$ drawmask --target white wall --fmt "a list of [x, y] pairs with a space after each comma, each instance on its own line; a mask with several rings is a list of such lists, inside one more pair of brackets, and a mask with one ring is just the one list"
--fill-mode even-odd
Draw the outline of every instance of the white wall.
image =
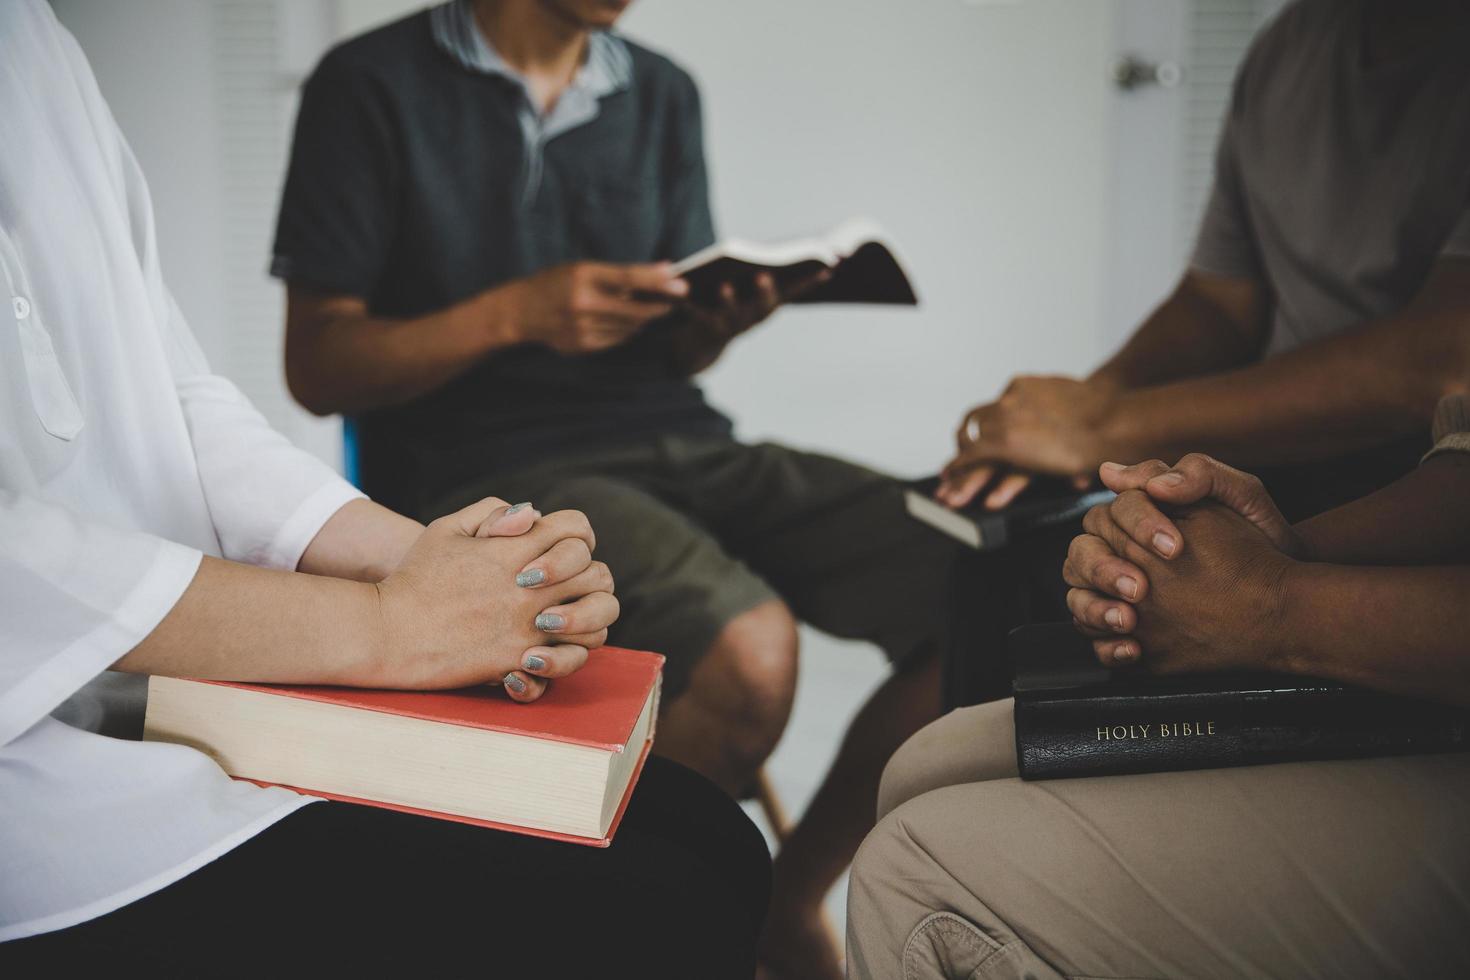
[[743, 0], [738, 4], [640, 0], [623, 21], [627, 34], [671, 54], [697, 76], [704, 94], [717, 223], [725, 234], [772, 238], [821, 229], [857, 212], [878, 218], [900, 246], [924, 302], [919, 312], [833, 308], [786, 311], [733, 347], [706, 379], [711, 398], [734, 414], [744, 435], [819, 447], [910, 475], [934, 470], [944, 459], [962, 411], [989, 396], [1016, 370], [1083, 371], [1099, 354], [1110, 24], [1109, 4], [1046, 0], [987, 6], [955, 0]]

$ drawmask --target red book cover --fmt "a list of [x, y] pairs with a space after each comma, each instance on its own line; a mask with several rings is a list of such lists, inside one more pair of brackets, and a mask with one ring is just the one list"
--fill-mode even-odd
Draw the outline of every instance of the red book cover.
[[[572, 675], [554, 680], [540, 699], [528, 705], [511, 701], [499, 687], [486, 686], [446, 691], [404, 691], [318, 686], [265, 685], [216, 681], [204, 682], [450, 724], [578, 744], [620, 753], [630, 738], [642, 708], [662, 669], [663, 655], [606, 646], [589, 652], [587, 665]], [[624, 797], [604, 839], [586, 838], [379, 802], [340, 796], [298, 787], [285, 787], [304, 794], [357, 803], [553, 839], [604, 847], [610, 844], [641, 772], [649, 746], [629, 746], [642, 753]]]

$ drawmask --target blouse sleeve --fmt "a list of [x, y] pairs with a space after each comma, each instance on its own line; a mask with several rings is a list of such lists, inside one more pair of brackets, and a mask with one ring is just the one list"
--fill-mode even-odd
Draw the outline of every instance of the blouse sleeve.
[[365, 496], [317, 458], [300, 449], [272, 428], [241, 392], [229, 381], [210, 372], [172, 296], [166, 296], [170, 353], [175, 385], [188, 429], [207, 505], [225, 559], [294, 571], [308, 545], [328, 519], [347, 502]]
[[347, 502], [365, 496], [329, 467], [276, 432], [232, 382], [212, 372], [181, 311], [163, 281], [158, 258], [151, 205], [146, 183], [134, 156], [114, 123], [121, 177], [133, 239], [187, 426], [207, 506], [221, 546], [221, 555], [227, 559], [293, 571], [308, 545], [326, 521]]
[[201, 552], [148, 534], [126, 531], [91, 521], [33, 497], [0, 488], [0, 648], [6, 655], [0, 658], [0, 745], [8, 744], [139, 643], [156, 627], [189, 586], [201, 559]]

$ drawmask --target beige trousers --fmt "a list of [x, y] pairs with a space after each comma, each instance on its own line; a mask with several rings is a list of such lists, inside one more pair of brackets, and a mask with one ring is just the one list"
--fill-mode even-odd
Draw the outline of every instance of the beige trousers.
[[868, 836], [853, 865], [849, 892], [848, 969], [852, 978], [1297, 978], [1470, 977], [1470, 753], [1026, 783], [1016, 778], [1011, 701], [958, 710], [921, 730], [898, 751], [884, 774], [877, 828]]

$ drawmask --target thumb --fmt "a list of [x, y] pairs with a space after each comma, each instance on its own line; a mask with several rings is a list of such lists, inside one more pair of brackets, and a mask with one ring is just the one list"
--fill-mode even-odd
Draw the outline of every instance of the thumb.
[[475, 502], [434, 522], [438, 526], [446, 528], [452, 533], [468, 537], [503, 536], [524, 533], [534, 522], [536, 515], [530, 504], [509, 505], [501, 498], [489, 497]]
[[1099, 468], [1099, 476], [1104, 486], [1116, 493], [1122, 493], [1129, 490], [1142, 489], [1153, 479], [1169, 471], [1169, 467], [1159, 459], [1152, 459], [1131, 465], [1125, 465], [1114, 462], [1103, 462]]
[[673, 275], [672, 264], [666, 262], [653, 264], [606, 266], [607, 277], [603, 282], [614, 291], [647, 293], [679, 298], [686, 296], [689, 290], [688, 282]]
[[1288, 549], [1290, 540], [1289, 526], [1259, 478], [1229, 466], [1209, 456], [1195, 453], [1185, 457], [1172, 469], [1150, 480], [1145, 489], [1151, 497], [1172, 504], [1189, 504], [1208, 497], [1214, 499], [1237, 513], [1262, 531], [1278, 548]]
[[480, 525], [474, 536], [479, 538], [519, 536], [530, 530], [541, 513], [528, 501], [514, 505], [493, 513]]

